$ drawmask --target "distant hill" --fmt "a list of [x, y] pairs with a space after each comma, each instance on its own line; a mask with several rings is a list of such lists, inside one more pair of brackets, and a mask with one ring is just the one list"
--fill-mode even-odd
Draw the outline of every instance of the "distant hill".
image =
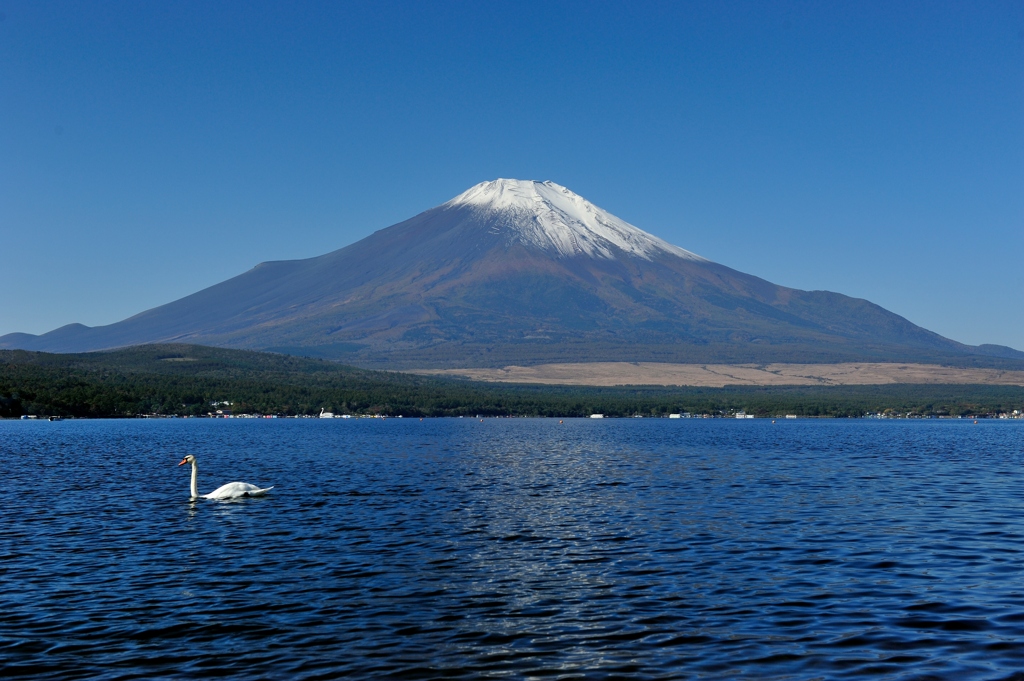
[[555, 362], [636, 361], [691, 363], [889, 361], [962, 364], [968, 366], [1024, 366], [1024, 353], [1000, 346], [968, 346], [930, 332], [868, 301], [825, 291], [804, 291], [783, 287], [710, 261], [650, 235], [552, 182], [500, 180], [479, 184], [450, 201], [332, 253], [306, 260], [267, 262], [222, 283], [111, 325], [90, 328], [75, 323], [41, 335], [15, 334], [0, 337], [0, 347], [57, 352], [80, 352], [154, 343], [182, 342], [322, 357], [367, 367], [404, 368], [487, 367]]

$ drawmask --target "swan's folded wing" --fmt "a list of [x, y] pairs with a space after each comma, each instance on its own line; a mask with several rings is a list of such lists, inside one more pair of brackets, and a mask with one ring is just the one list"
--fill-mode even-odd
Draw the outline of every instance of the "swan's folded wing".
[[262, 489], [249, 483], [239, 482], [231, 482], [220, 487], [203, 497], [207, 499], [228, 499], [246, 496], [257, 496], [263, 494], [273, 488]]

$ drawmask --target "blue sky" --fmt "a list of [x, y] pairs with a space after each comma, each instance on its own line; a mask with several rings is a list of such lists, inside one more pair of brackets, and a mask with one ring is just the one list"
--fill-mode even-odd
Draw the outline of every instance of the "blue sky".
[[0, 2], [0, 266], [6, 291], [0, 299], [0, 332], [44, 332], [67, 323], [107, 324], [229, 278], [262, 261], [308, 257], [334, 250], [449, 199], [475, 183], [500, 177], [556, 181], [644, 230], [718, 262], [790, 287], [830, 290], [869, 299], [931, 330], [964, 342], [1024, 347], [1024, 2], [673, 2], [373, 3], [149, 2]]

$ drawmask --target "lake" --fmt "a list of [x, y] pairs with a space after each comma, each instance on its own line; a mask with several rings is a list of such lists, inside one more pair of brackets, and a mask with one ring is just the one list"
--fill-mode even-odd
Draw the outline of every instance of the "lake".
[[[915, 678], [1006, 679], [1024, 668], [1024, 422], [816, 420], [518, 419], [230, 420], [0, 421], [7, 503], [0, 509], [0, 659], [5, 677], [118, 679], [168, 677], [303, 679], [331, 678], [758, 679]], [[234, 479], [275, 488], [264, 497], [227, 501], [189, 500], [189, 468], [175, 466], [187, 452], [198, 457], [200, 494]]]

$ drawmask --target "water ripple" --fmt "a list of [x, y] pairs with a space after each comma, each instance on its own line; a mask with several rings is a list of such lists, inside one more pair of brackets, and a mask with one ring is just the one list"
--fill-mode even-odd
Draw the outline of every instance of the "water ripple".
[[[778, 678], [1007, 679], [1024, 667], [1024, 595], [1018, 578], [1024, 542], [1020, 527], [1024, 424], [1005, 423], [622, 421], [487, 420], [406, 421], [220, 421], [0, 422], [0, 454], [7, 465], [7, 503], [0, 510], [0, 659], [5, 677], [126, 679], [159, 677], [318, 678]], [[233, 479], [277, 486], [265, 497], [228, 502], [188, 501], [188, 475], [174, 465], [185, 452], [199, 457], [201, 492]]]

